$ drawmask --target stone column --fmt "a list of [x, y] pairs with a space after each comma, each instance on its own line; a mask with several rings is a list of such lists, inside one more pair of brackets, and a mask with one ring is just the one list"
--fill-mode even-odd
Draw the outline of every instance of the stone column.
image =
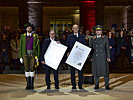
[[132, 23], [133, 17], [133, 6], [125, 6], [121, 11], [121, 20], [122, 28], [123, 28], [127, 30], [131, 30], [133, 27], [133, 21]]
[[26, 3], [28, 3], [28, 22], [34, 25], [35, 29], [35, 33], [37, 29], [39, 27], [40, 27], [42, 31], [43, 27], [43, 7], [42, 2], [38, 2], [38, 0], [30, 0]]
[[128, 5], [127, 14], [127, 29], [129, 30], [133, 29], [133, 5], [129, 6]]
[[128, 7], [124, 7], [121, 11], [121, 27], [120, 28], [128, 29], [127, 28], [127, 23], [128, 25], [127, 21], [127, 18], [128, 14], [127, 16], [128, 10], [127, 12]]

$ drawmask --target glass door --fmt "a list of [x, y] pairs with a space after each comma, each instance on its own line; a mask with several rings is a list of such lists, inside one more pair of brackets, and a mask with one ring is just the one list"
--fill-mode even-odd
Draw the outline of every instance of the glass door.
[[64, 32], [66, 27], [68, 27], [70, 30], [72, 27], [72, 19], [50, 19], [50, 29], [54, 29], [55, 30], [57, 34], [56, 35], [57, 37], [61, 37], [63, 32]]

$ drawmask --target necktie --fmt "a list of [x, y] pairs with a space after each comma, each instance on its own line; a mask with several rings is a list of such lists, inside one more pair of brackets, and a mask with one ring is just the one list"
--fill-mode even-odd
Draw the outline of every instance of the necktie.
[[28, 36], [27, 34], [27, 42], [29, 42], [30, 37], [30, 33]]

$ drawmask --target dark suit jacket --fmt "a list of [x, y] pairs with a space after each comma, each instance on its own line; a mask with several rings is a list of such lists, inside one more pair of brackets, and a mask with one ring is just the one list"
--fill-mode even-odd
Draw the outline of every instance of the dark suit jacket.
[[133, 48], [133, 43], [132, 45], [131, 37], [133, 37], [133, 36], [129, 36], [128, 43], [128, 49], [129, 61], [132, 62], [133, 60], [133, 59], [131, 55], [131, 51]]
[[[51, 42], [50, 38], [46, 39], [43, 41], [42, 47], [42, 51], [40, 61], [45, 61], [44, 56], [44, 55], [46, 52]], [[56, 38], [55, 41], [58, 41]]]
[[70, 52], [74, 45], [76, 41], [77, 41], [85, 45], [86, 45], [86, 41], [84, 36], [79, 33], [78, 34], [78, 38], [73, 34], [75, 33], [71, 34], [70, 34], [67, 39], [66, 44], [66, 45], [68, 48], [68, 52]]
[[131, 36], [130, 35], [129, 40], [128, 47], [130, 50], [133, 49], [132, 40], [131, 42], [131, 37], [133, 38], [133, 36]]
[[117, 57], [121, 52], [121, 48], [124, 47], [126, 48], [127, 46], [126, 37], [121, 37], [119, 36], [116, 40], [117, 45], [116, 43], [117, 47], [117, 53], [116, 51]]

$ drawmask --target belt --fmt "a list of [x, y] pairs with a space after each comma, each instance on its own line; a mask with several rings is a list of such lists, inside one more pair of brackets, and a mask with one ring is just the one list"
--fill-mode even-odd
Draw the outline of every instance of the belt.
[[33, 54], [33, 50], [27, 50], [27, 55], [32, 55]]

